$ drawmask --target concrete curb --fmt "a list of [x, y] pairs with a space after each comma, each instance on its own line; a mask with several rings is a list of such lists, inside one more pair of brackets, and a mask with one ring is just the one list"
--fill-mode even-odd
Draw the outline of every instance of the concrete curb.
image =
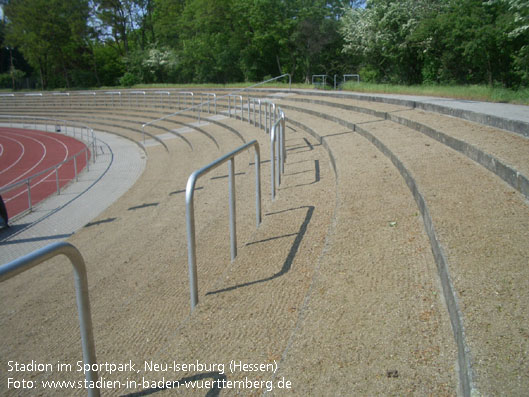
[[[422, 215], [426, 233], [429, 238], [443, 291], [443, 295], [447, 306], [456, 345], [457, 345], [460, 388], [464, 396], [468, 396], [475, 395], [476, 391], [473, 382], [473, 375], [470, 350], [466, 341], [462, 315], [449, 273], [447, 260], [443, 249], [437, 236], [429, 210], [422, 194], [418, 188], [415, 180], [410, 173], [394, 153], [373, 135], [355, 124], [333, 116], [306, 109], [302, 109], [289, 107], [293, 110], [299, 111], [337, 123], [358, 133], [375, 145], [384, 155], [390, 159], [401, 175], [404, 179], [412, 194]], [[283, 105], [283, 108], [288, 109], [288, 106]]]
[[310, 93], [311, 95], [332, 97], [337, 98], [351, 98], [357, 100], [398, 105], [412, 108], [416, 108], [428, 111], [451, 116], [493, 127], [503, 129], [523, 136], [529, 139], [529, 122], [522, 121], [469, 110], [435, 104], [424, 101], [420, 101], [409, 99], [403, 99], [378, 95], [360, 94], [345, 92], [338, 94], [334, 93], [330, 94], [323, 92], [300, 90], [291, 90], [299, 94], [305, 94]]
[[[529, 199], [529, 178], [497, 158], [466, 142], [450, 136], [425, 125], [391, 113], [377, 111], [370, 109], [351, 105], [337, 104], [330, 102], [297, 98], [299, 99], [288, 99], [297, 102], [302, 102], [335, 107], [340, 109], [349, 110], [370, 115], [395, 122], [422, 133], [435, 140], [463, 154], [495, 174], [519, 192]], [[288, 109], [288, 104], [282, 106]]]

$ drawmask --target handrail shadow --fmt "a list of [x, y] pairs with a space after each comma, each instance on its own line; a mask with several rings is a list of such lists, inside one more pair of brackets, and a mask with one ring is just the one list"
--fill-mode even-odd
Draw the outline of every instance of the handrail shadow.
[[[221, 289], [213, 291], [207, 292], [206, 295], [211, 295], [231, 291], [236, 289], [270, 281], [284, 275], [285, 274], [290, 271], [294, 259], [298, 251], [314, 212], [315, 206], [302, 206], [299, 207], [268, 214], [266, 215], [273, 215], [285, 212], [306, 208], [307, 212], [304, 220], [298, 232], [294, 234], [296, 237], [293, 243], [280, 271], [270, 276], [265, 278], [244, 283]], [[279, 238], [292, 236], [292, 234], [282, 236], [274, 237], [264, 240], [247, 244], [247, 245], [259, 243]]]

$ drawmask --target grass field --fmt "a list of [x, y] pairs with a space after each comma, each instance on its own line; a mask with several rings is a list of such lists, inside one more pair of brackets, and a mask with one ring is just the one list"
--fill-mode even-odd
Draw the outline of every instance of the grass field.
[[355, 83], [351, 82], [344, 85], [344, 90], [369, 93], [380, 93], [395, 94], [418, 95], [455, 98], [472, 100], [521, 104], [529, 105], [529, 89], [527, 88], [516, 90], [507, 89], [502, 87], [493, 87], [482, 85], [473, 85], [461, 86], [455, 85], [451, 86], [433, 85], [418, 85], [412, 86], [364, 83]]

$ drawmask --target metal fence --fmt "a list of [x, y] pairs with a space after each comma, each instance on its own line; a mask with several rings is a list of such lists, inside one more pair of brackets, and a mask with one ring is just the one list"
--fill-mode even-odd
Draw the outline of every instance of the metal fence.
[[[79, 173], [78, 158], [84, 157], [88, 172], [90, 168], [90, 153], [92, 153], [91, 157], [94, 164], [97, 156], [96, 147], [96, 140], [93, 129], [87, 126], [70, 121], [39, 117], [0, 115], [0, 122], [4, 121], [12, 127], [17, 127], [21, 128], [25, 126], [24, 120], [35, 129], [41, 129], [47, 132], [60, 132], [66, 135], [70, 132], [74, 138], [79, 138], [88, 144], [87, 146], [72, 156], [40, 172], [22, 180], [0, 188], [0, 194], [4, 195], [4, 200], [6, 204], [22, 195], [27, 195], [27, 207], [22, 207], [16, 210], [16, 216], [32, 211], [35, 203], [32, 190], [42, 188], [41, 183], [50, 182], [54, 182], [55, 188], [50, 194], [56, 193], [60, 195], [61, 187], [59, 179], [59, 169], [68, 163], [73, 162], [74, 170], [74, 177], [77, 182]], [[4, 194], [11, 192], [11, 194], [6, 195]]]
[[346, 83], [348, 78], [351, 79], [355, 79], [358, 84], [360, 81], [360, 75], [358, 74], [344, 74], [343, 77], [343, 81], [337, 84], [337, 79], [338, 75], [334, 75], [334, 87], [335, 91], [338, 87], [339, 88]]
[[97, 387], [98, 375], [96, 357], [88, 288], [86, 265], [82, 256], [75, 246], [65, 242], [58, 242], [47, 246], [15, 260], [11, 262], [0, 266], [0, 283], [5, 281], [38, 265], [58, 255], [65, 255], [70, 261], [73, 266], [77, 305], [78, 309], [80, 326], [81, 340], [84, 364], [89, 368], [85, 373], [85, 377], [88, 388], [88, 395], [92, 397], [98, 397], [100, 393]]
[[194, 211], [194, 194], [196, 182], [200, 177], [227, 162], [229, 163], [228, 170], [229, 198], [229, 214], [230, 236], [231, 260], [233, 261], [237, 254], [236, 222], [235, 189], [235, 180], [234, 159], [236, 155], [249, 149], [254, 146], [255, 152], [255, 182], [256, 226], [259, 226], [261, 222], [261, 193], [260, 182], [261, 178], [260, 167], [260, 151], [258, 142], [253, 140], [201, 168], [195, 171], [189, 176], [186, 187], [186, 222], [188, 249], [188, 258], [191, 304], [192, 311], [198, 303], [198, 287], [196, 257], [195, 220]]
[[326, 84], [326, 80], [328, 76], [329, 75], [323, 74], [321, 75], [312, 75], [312, 85], [319, 87], [325, 88]]

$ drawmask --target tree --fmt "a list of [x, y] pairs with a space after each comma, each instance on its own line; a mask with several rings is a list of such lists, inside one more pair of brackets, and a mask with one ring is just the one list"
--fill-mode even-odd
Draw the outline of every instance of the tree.
[[412, 38], [425, 16], [438, 9], [436, 0], [402, 0], [398, 1], [382, 0], [367, 0], [365, 8], [350, 8], [343, 17], [341, 31], [345, 40], [344, 52], [352, 56], [359, 58], [368, 69], [373, 79], [377, 81], [386, 81], [398, 83], [416, 83], [421, 81], [421, 69], [418, 54], [419, 50]]
[[88, 50], [86, 45], [87, 29], [87, 22], [89, 11], [87, 0], [13, 0], [4, 8], [8, 20], [6, 40], [9, 46], [18, 47], [33, 68], [39, 72], [42, 89], [46, 88], [50, 82], [54, 85], [63, 85], [70, 86], [73, 71], [84, 68], [84, 57]]

